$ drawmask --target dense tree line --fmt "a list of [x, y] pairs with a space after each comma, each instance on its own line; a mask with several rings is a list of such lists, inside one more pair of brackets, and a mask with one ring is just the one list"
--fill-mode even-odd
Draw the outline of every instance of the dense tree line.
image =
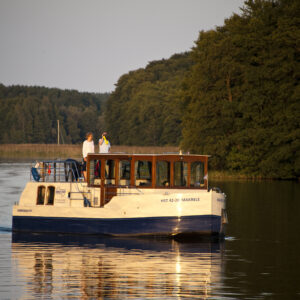
[[250, 0], [245, 2], [240, 14], [235, 14], [214, 30], [202, 31], [191, 52], [174, 56], [169, 59], [150, 63], [146, 68], [131, 72], [121, 77], [107, 104], [105, 118], [114, 142], [131, 145], [180, 145], [184, 150], [196, 153], [212, 154], [212, 167], [221, 170], [233, 170], [248, 174], [267, 177], [291, 178], [300, 176], [300, 115], [299, 90], [300, 14], [300, 0]]
[[195, 152], [201, 152], [213, 154], [213, 167], [220, 169], [230, 169], [258, 176], [288, 178], [300, 176], [300, 90], [299, 86], [300, 70], [299, 62], [300, 46], [300, 2], [295, 0], [279, 0], [275, 1], [251, 0], [245, 2], [241, 15], [234, 15], [225, 21], [224, 26], [207, 32], [201, 32], [192, 53], [195, 63], [184, 83], [183, 90], [183, 99], [186, 109], [183, 116], [183, 139], [182, 146]]
[[41, 87], [9, 86], [8, 88], [0, 83], [0, 143], [55, 143], [57, 140], [57, 120], [60, 120], [60, 140], [65, 143], [80, 143], [84, 139], [86, 131], [92, 131], [100, 136], [100, 131], [104, 129], [104, 125], [102, 113], [104, 105], [109, 95], [107, 94], [82, 93], [72, 90], [64, 90]]
[[136, 70], [124, 75], [119, 79], [115, 90], [110, 97], [106, 107], [105, 121], [108, 127], [111, 137], [112, 143], [131, 145], [176, 145], [180, 142], [181, 134], [181, 126], [180, 128], [182, 114], [181, 99], [181, 85], [185, 76], [190, 69], [193, 62], [189, 53], [173, 55], [169, 60], [154, 61], [148, 64], [147, 68]]
[[56, 119], [61, 120], [65, 143], [81, 143], [86, 131], [98, 132], [104, 128], [108, 130], [112, 144], [156, 146], [171, 145], [179, 145], [184, 150], [194, 153], [203, 153], [212, 155], [211, 166], [219, 170], [231, 170], [250, 175], [277, 178], [300, 178], [300, 90], [299, 86], [300, 70], [299, 62], [300, 52], [300, 0], [246, 0], [240, 13], [225, 20], [224, 25], [208, 31], [202, 31], [190, 52], [174, 55], [168, 59], [151, 62], [144, 68], [133, 71], [120, 77], [112, 94], [95, 94], [44, 88], [15, 86], [11, 87], [0, 86], [0, 143], [52, 143], [56, 141]]

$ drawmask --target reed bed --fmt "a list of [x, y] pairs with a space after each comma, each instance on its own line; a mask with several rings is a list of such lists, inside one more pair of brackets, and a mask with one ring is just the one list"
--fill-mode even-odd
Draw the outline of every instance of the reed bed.
[[[31, 158], [35, 159], [40, 158], [70, 158], [81, 158], [81, 153], [82, 145], [68, 145], [46, 144], [0, 144], [0, 158], [17, 158], [22, 159]], [[112, 146], [111, 151], [113, 153], [130, 153], [128, 154], [137, 153], [145, 153], [150, 154], [161, 153], [178, 152], [180, 148], [169, 146], [164, 147], [134, 146]], [[98, 151], [98, 147], [96, 146], [96, 151]]]
[[[82, 151], [82, 145], [77, 145], [37, 144], [0, 144], [0, 160], [5, 160], [10, 159], [14, 160], [18, 159], [23, 160], [30, 160], [43, 159], [72, 158], [80, 160], [82, 159], [81, 149]], [[128, 146], [116, 145], [111, 147], [111, 153], [126, 153], [130, 154], [134, 153], [139, 154], [151, 154], [174, 153], [179, 153], [179, 147], [169, 146], [160, 147], [140, 146]], [[261, 178], [233, 172], [210, 170], [209, 177], [212, 180], [244, 180], [259, 179]], [[94, 148], [98, 153], [98, 145]]]

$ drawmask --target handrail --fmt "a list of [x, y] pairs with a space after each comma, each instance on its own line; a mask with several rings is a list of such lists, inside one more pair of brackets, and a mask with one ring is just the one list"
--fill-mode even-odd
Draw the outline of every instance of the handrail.
[[30, 178], [31, 181], [50, 182], [69, 182], [80, 181], [82, 180], [81, 173], [81, 165], [78, 161], [70, 159], [65, 160], [54, 160], [42, 161], [37, 163], [31, 167]]

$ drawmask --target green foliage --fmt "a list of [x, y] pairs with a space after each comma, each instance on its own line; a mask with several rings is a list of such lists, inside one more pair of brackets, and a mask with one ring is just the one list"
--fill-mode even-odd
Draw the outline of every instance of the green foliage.
[[213, 155], [212, 165], [216, 169], [225, 169], [253, 175], [275, 178], [292, 178], [300, 176], [299, 168], [300, 154], [300, 127], [299, 78], [300, 2], [294, 0], [268, 1], [246, 1], [241, 16], [235, 15], [225, 21], [225, 25], [209, 32], [201, 32], [192, 53], [195, 63], [184, 83], [184, 101], [187, 106], [183, 120], [183, 137], [182, 146], [194, 152], [206, 152]]
[[156, 61], [149, 63], [145, 69], [141, 69], [134, 71], [122, 76], [117, 83], [116, 89], [111, 95], [107, 103], [105, 116], [105, 120], [113, 143], [127, 145], [178, 145], [181, 138], [181, 119], [182, 115], [181, 98], [181, 84], [185, 75], [192, 65], [192, 61], [188, 53], [174, 55], [167, 60]]
[[300, 133], [299, 80], [300, 2], [295, 0], [247, 0], [241, 11], [241, 15], [235, 14], [225, 21], [224, 25], [213, 30], [201, 32], [191, 52], [177, 55], [165, 60], [149, 63], [147, 67], [124, 75], [118, 81], [115, 92], [111, 94], [106, 108], [105, 119], [114, 143], [132, 145], [179, 145], [188, 152], [212, 154], [211, 167], [216, 170], [226, 170], [256, 176], [275, 178], [294, 178], [300, 176]]
[[79, 143], [83, 141], [87, 131], [91, 131], [100, 135], [100, 130], [104, 129], [102, 113], [104, 104], [109, 95], [107, 94], [80, 93], [73, 90], [68, 90], [50, 89], [42, 87], [34, 87], [14, 86], [6, 87], [0, 84], [0, 143], [55, 143], [57, 140], [57, 120], [60, 120], [61, 130], [61, 139], [66, 143]]
[[300, 178], [300, 89], [299, 85], [300, 73], [300, 0], [246, 0], [240, 15], [236, 14], [225, 20], [224, 25], [208, 31], [200, 33], [193, 49], [189, 53], [177, 54], [166, 60], [150, 62], [146, 68], [130, 72], [120, 77], [115, 90], [106, 101], [108, 94], [91, 94], [42, 88], [8, 87], [0, 86], [0, 143], [17, 142], [56, 142], [56, 119], [61, 119], [66, 142], [76, 143], [81, 142], [86, 131], [96, 132], [105, 127], [113, 144], [144, 146], [180, 145], [182, 149], [192, 152], [212, 155], [211, 167], [216, 170], [225, 170], [233, 173], [270, 178]]

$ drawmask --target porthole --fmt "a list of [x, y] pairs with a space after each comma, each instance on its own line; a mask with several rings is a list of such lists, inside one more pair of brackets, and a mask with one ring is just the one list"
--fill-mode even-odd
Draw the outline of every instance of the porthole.
[[39, 205], [44, 205], [45, 193], [46, 189], [45, 186], [39, 186], [37, 190], [37, 200], [36, 204]]
[[52, 186], [48, 186], [47, 191], [47, 200], [46, 204], [49, 205], [53, 205], [54, 203], [55, 189], [56, 188]]

